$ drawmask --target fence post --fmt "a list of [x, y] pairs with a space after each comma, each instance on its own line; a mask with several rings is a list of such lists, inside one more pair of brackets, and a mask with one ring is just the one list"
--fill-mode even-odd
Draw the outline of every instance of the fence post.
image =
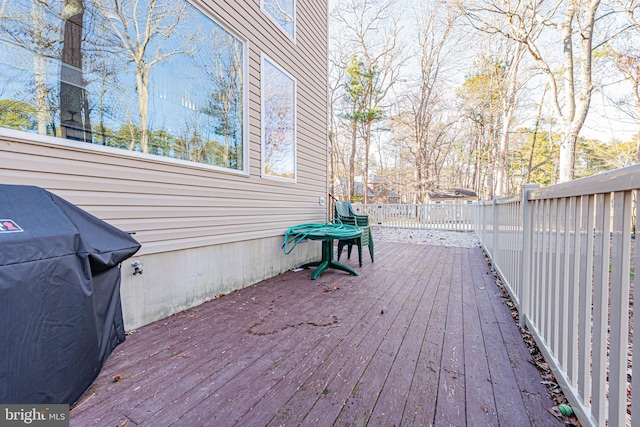
[[519, 322], [522, 329], [525, 325], [525, 317], [530, 314], [531, 288], [531, 273], [533, 250], [533, 204], [529, 200], [529, 193], [540, 186], [537, 184], [525, 184], [523, 188], [523, 196], [521, 204], [523, 219], [522, 254], [522, 266], [520, 270], [520, 281], [522, 288], [522, 292], [520, 304]]
[[499, 238], [500, 221], [499, 220], [499, 211], [497, 203], [497, 198], [494, 197], [492, 201], [492, 246], [490, 256], [492, 260], [493, 268], [495, 270], [497, 261], [498, 263], [497, 257]]
[[487, 214], [486, 212], [487, 208], [486, 203], [485, 201], [481, 201], [480, 204], [479, 219], [480, 223], [480, 234], [479, 239], [483, 242], [483, 246], [486, 247], [486, 243], [485, 243], [487, 228], [486, 218]]
[[484, 239], [486, 238], [486, 231], [487, 227], [486, 220], [486, 205], [485, 201], [480, 201], [479, 209], [479, 213], [478, 215], [480, 235], [479, 236], [480, 239], [483, 243], [483, 247], [487, 245], [484, 243]]

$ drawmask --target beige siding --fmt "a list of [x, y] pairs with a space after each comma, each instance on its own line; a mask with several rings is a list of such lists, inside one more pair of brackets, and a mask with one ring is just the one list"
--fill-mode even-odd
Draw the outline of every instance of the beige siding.
[[[36, 185], [44, 187], [122, 229], [133, 232], [143, 246], [139, 255], [145, 255], [280, 236], [292, 225], [303, 222], [324, 222], [327, 218], [326, 206], [319, 205], [319, 197], [326, 197], [327, 178], [327, 1], [297, 0], [297, 36], [295, 44], [261, 11], [259, 0], [239, 1], [208, 0], [194, 3], [220, 23], [248, 41], [249, 54], [248, 75], [249, 98], [248, 161], [248, 174], [231, 173], [184, 162], [173, 162], [160, 158], [64, 141], [56, 143], [54, 139], [6, 130], [0, 130], [0, 175], [3, 183]], [[260, 105], [260, 59], [262, 52], [274, 60], [297, 80], [297, 183], [261, 178]]]
[[[311, 241], [300, 245], [289, 256], [284, 256], [280, 247], [282, 239], [278, 237], [213, 245], [197, 248], [147, 255], [137, 256], [131, 260], [143, 263], [144, 274], [132, 275], [133, 269], [129, 263], [122, 266], [122, 274], [123, 278], [121, 290], [125, 329], [130, 330], [211, 299], [220, 294], [224, 294], [287, 270], [292, 265], [301, 265], [320, 250], [320, 243]], [[302, 271], [300, 275], [309, 275], [308, 271]]]

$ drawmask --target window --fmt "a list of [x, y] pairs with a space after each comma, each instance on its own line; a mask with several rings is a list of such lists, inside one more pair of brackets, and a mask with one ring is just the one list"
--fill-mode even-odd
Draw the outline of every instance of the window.
[[245, 44], [184, 0], [113, 1], [89, 0], [82, 2], [63, 0], [43, 2], [28, 0], [15, 0], [6, 9], [0, 24], [0, 77], [0, 126], [14, 129], [178, 159], [235, 170], [245, 170], [245, 145], [246, 123]]
[[295, 40], [295, 0], [262, 0], [261, 5], [262, 8], [269, 17], [276, 22], [285, 33], [293, 40]]
[[296, 180], [296, 81], [267, 58], [262, 56], [261, 74], [262, 90], [261, 96], [262, 102], [261, 106], [262, 136], [262, 176], [288, 180]]

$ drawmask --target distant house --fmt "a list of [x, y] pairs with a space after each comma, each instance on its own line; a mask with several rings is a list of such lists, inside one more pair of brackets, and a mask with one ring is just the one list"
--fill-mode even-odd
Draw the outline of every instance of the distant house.
[[[326, 195], [327, 159], [327, 127], [328, 0], [212, 0], [163, 2], [151, 11], [147, 2], [109, 2], [85, 0], [75, 16], [64, 18], [61, 2], [19, 2], [4, 12], [0, 33], [2, 99], [11, 101], [11, 116], [0, 110], [0, 165], [3, 183], [42, 186], [122, 230], [133, 232], [143, 247], [131, 261], [144, 264], [144, 274], [135, 274], [130, 262], [122, 265], [122, 298], [125, 326], [129, 330], [288, 270], [320, 255], [318, 244], [304, 244], [285, 257], [281, 248], [284, 232], [294, 224], [327, 221]], [[145, 33], [146, 25], [154, 26], [158, 32]]]
[[[389, 187], [388, 183], [376, 176], [374, 176], [369, 179], [367, 190], [367, 199], [368, 203], [380, 203], [395, 204], [400, 203], [400, 195], [391, 189]], [[348, 198], [347, 190], [348, 186], [346, 180], [338, 179], [334, 186], [334, 191], [333, 195], [340, 200], [347, 200]], [[363, 183], [362, 176], [360, 176], [355, 178], [354, 187], [354, 193], [357, 199], [362, 200], [363, 190]]]
[[392, 190], [387, 182], [377, 176], [373, 175], [369, 180], [369, 187], [373, 193], [373, 197], [369, 203], [380, 203], [395, 204], [400, 203], [401, 198], [399, 194]]
[[432, 191], [428, 193], [428, 198], [430, 203], [470, 203], [478, 200], [476, 192], [468, 189], [455, 189], [439, 189]]

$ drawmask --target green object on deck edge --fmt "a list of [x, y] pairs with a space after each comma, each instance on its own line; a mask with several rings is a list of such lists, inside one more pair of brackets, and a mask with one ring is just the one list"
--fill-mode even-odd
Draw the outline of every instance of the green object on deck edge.
[[[284, 238], [284, 242], [282, 246], [284, 252], [287, 256], [297, 245], [297, 244], [306, 239], [312, 234], [316, 236], [322, 235], [336, 239], [353, 237], [354, 231], [359, 228], [351, 225], [344, 224], [339, 221], [334, 222], [329, 222], [325, 224], [313, 223], [300, 224], [289, 228], [286, 232]], [[292, 243], [294, 246], [289, 247]]]

